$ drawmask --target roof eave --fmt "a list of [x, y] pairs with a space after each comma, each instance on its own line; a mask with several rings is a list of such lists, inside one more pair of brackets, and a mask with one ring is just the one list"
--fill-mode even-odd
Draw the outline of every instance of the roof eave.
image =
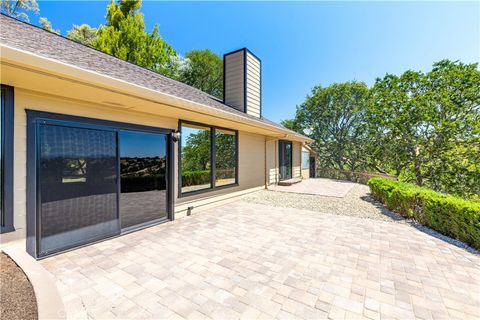
[[78, 81], [83, 81], [90, 84], [94, 83], [105, 88], [114, 89], [140, 97], [145, 98], [178, 107], [185, 108], [194, 112], [196, 111], [209, 114], [211, 116], [230, 120], [234, 120], [249, 125], [265, 128], [278, 134], [282, 134], [295, 140], [311, 143], [312, 139], [287, 129], [280, 128], [261, 121], [235, 114], [203, 104], [151, 89], [129, 82], [111, 77], [100, 73], [85, 69], [53, 59], [45, 57], [0, 43], [1, 62], [8, 61], [23, 66], [27, 65], [33, 68], [38, 69]]

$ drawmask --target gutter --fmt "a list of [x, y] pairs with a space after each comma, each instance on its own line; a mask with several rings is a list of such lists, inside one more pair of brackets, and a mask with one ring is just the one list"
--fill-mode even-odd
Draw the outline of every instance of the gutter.
[[50, 58], [45, 57], [23, 50], [9, 46], [4, 44], [0, 44], [1, 58], [1, 63], [15, 67], [20, 67], [32, 72], [36, 72], [85, 85], [99, 88], [109, 90], [116, 93], [146, 100], [157, 103], [165, 104], [190, 111], [196, 112], [223, 119], [242, 123], [288, 136], [298, 141], [314, 142], [310, 138], [286, 129], [284, 130], [268, 123], [235, 114], [203, 104], [151, 89], [122, 80], [101, 74], [97, 72], [88, 70]]

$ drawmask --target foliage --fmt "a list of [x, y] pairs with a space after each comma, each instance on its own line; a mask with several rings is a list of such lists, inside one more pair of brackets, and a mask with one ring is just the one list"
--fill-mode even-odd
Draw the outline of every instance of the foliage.
[[317, 152], [317, 163], [320, 167], [355, 170], [364, 170], [367, 165], [366, 153], [367, 129], [365, 116], [369, 90], [365, 83], [353, 81], [344, 83], [337, 83], [327, 87], [316, 86], [304, 103], [297, 107], [294, 121], [284, 121], [283, 124], [288, 128], [301, 132], [308, 128], [312, 130], [311, 136], [315, 141], [314, 147]]
[[379, 201], [387, 205], [388, 208], [401, 214], [409, 218], [413, 218], [420, 223], [448, 236], [456, 238], [478, 249], [480, 248], [480, 203], [466, 200], [456, 197], [434, 192], [433, 190], [411, 184], [379, 178], [372, 178], [368, 184], [374, 197]]
[[0, 3], [0, 9], [1, 13], [26, 22], [29, 22], [29, 18], [27, 12], [31, 11], [36, 14], [40, 13], [39, 12], [39, 8], [38, 4], [36, 0], [2, 0]]
[[363, 172], [352, 171], [346, 170], [342, 170], [331, 168], [317, 168], [316, 173], [316, 177], [333, 179], [338, 180], [344, 180], [366, 185], [371, 178], [376, 177], [380, 177], [388, 179], [395, 180], [397, 177], [390, 175], [381, 173]]
[[205, 50], [193, 50], [186, 53], [185, 58], [185, 65], [179, 75], [179, 80], [187, 84], [197, 88], [220, 99], [223, 99], [223, 62], [220, 56], [207, 49]]
[[443, 60], [434, 64], [431, 72], [425, 73], [408, 70], [400, 76], [390, 75], [378, 79], [372, 89], [368, 113], [371, 132], [370, 138], [377, 147], [372, 154], [386, 170], [394, 170], [401, 180], [415, 182], [418, 186], [426, 185], [438, 191], [468, 196], [480, 193], [480, 132], [479, 128], [480, 118], [480, 72], [477, 68], [477, 64], [466, 64]]
[[206, 184], [210, 183], [210, 170], [197, 170], [195, 171], [188, 171], [182, 172], [182, 187]]
[[[211, 141], [210, 136], [211, 132], [208, 130], [198, 130], [183, 137], [182, 144], [181, 164], [182, 168], [182, 186], [192, 185], [187, 181], [196, 182], [203, 184], [209, 182], [209, 175], [207, 180], [202, 180], [206, 177], [206, 172], [210, 173], [211, 165]], [[236, 156], [236, 138], [234, 134], [229, 134], [223, 130], [217, 129], [215, 135], [215, 164], [216, 180], [221, 179], [232, 178], [235, 176]], [[187, 180], [183, 180], [184, 174]]]
[[[282, 120], [281, 123], [284, 127], [293, 131], [302, 132], [303, 132], [301, 125], [296, 119], [284, 119], [286, 120]], [[298, 111], [298, 108], [297, 109]]]
[[42, 16], [39, 20], [40, 25], [41, 23], [42, 28], [48, 31], [53, 33], [60, 34], [60, 30], [56, 29], [53, 28], [51, 23], [47, 18], [43, 17]]
[[364, 171], [386, 173], [398, 176], [399, 180], [429, 187], [437, 191], [469, 198], [478, 198], [480, 194], [480, 72], [477, 64], [464, 64], [458, 61], [443, 60], [434, 64], [432, 70], [426, 73], [409, 70], [398, 76], [389, 74], [377, 79], [374, 85], [369, 89], [362, 83], [352, 82], [332, 85], [326, 88], [316, 87], [302, 105], [298, 106], [295, 119], [284, 121], [284, 125], [298, 132], [308, 128], [314, 129], [310, 136], [317, 141], [313, 146], [317, 152], [317, 161], [320, 167], [352, 171]]
[[106, 24], [99, 27], [96, 39], [92, 40], [92, 45], [96, 48], [102, 51], [138, 65], [166, 75], [170, 75], [171, 58], [176, 55], [175, 50], [161, 38], [158, 24], [153, 28], [152, 32], [145, 31], [145, 24], [143, 14], [139, 12], [141, 5], [141, 0], [121, 0], [117, 3], [112, 0], [107, 9]]
[[210, 149], [211, 150], [210, 130], [199, 130], [198, 132], [192, 133], [187, 136], [183, 138], [182, 143], [182, 171], [192, 171], [205, 170], [210, 169], [211, 161]]
[[67, 38], [85, 45], [92, 46], [93, 41], [96, 39], [97, 29], [92, 27], [87, 24], [83, 24], [81, 25], [73, 25], [72, 29], [68, 31], [67, 36]]
[[215, 136], [215, 162], [217, 177], [218, 180], [219, 176], [219, 169], [230, 169], [235, 168], [236, 164], [236, 139], [234, 134], [229, 134], [217, 129]]

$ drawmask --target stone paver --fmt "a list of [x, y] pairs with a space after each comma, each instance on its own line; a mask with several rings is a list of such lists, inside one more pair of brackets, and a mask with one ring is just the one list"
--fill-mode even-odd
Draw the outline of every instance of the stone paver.
[[54, 275], [69, 318], [74, 319], [96, 318], [219, 319], [290, 319], [294, 318], [315, 319], [410, 319], [414, 318], [425, 319], [478, 319], [480, 315], [480, 257], [422, 232], [408, 225], [327, 214], [291, 208], [281, 208], [239, 201], [172, 222], [153, 227], [42, 260], [41, 264]]
[[341, 198], [345, 197], [348, 193], [356, 184], [351, 182], [345, 181], [341, 181], [329, 179], [321, 178], [312, 178], [303, 180], [299, 183], [294, 184], [289, 186], [282, 186], [278, 185], [270, 187], [271, 190], [283, 192], [306, 194], [324, 196]]

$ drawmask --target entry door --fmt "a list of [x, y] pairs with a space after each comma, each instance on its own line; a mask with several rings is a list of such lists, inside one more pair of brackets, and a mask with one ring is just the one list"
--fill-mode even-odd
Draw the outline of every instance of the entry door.
[[100, 130], [81, 127], [73, 127], [42, 122], [37, 129], [39, 137], [37, 141], [38, 159], [38, 198], [39, 206], [38, 241], [39, 257], [55, 252], [114, 235], [119, 233], [117, 206], [117, 172], [118, 168], [117, 155], [117, 132]]
[[133, 131], [120, 131], [120, 175], [121, 179], [120, 212], [121, 225], [122, 229], [126, 229], [159, 220], [167, 219], [167, 169], [168, 165], [167, 160], [167, 144], [168, 140], [166, 134], [162, 134]]
[[316, 170], [315, 157], [310, 157], [310, 165], [309, 174], [310, 172], [309, 177], [311, 178], [315, 178], [316, 174]]
[[280, 180], [284, 180], [291, 179], [292, 177], [292, 142], [288, 141], [284, 141], [283, 140], [279, 141], [279, 162]]

